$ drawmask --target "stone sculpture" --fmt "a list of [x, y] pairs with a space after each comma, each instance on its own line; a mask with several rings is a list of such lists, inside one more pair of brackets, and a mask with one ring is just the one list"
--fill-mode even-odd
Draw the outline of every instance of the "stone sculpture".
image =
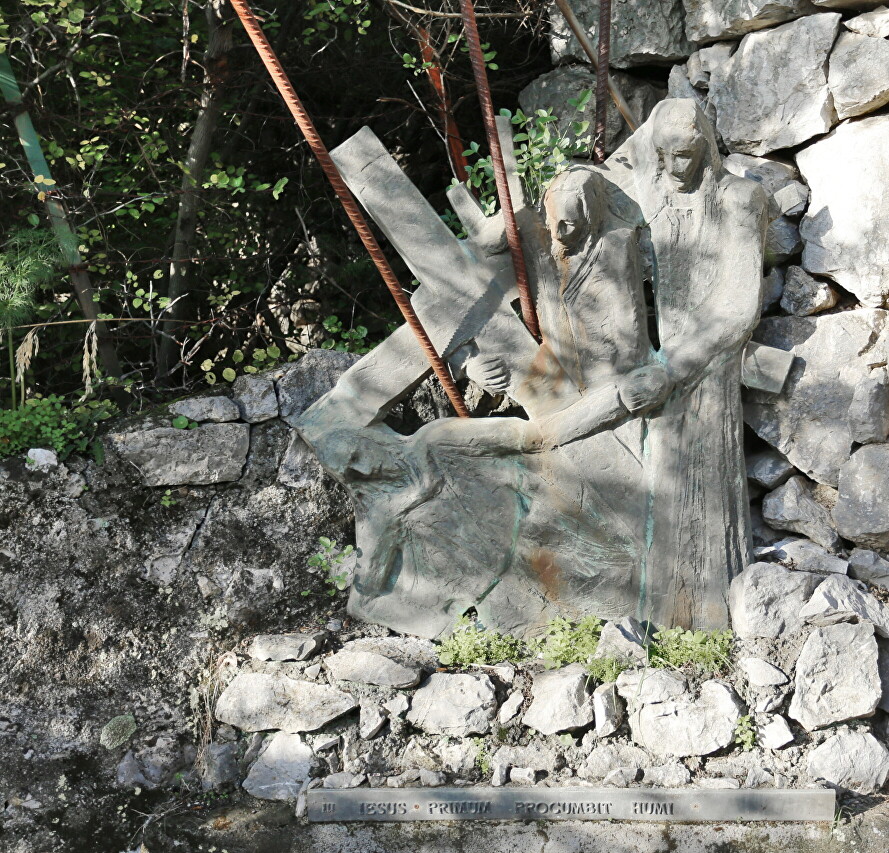
[[[554, 616], [619, 618], [631, 614], [663, 624], [711, 627], [726, 625], [728, 585], [748, 560], [748, 527], [740, 413], [741, 353], [758, 318], [766, 201], [758, 185], [724, 172], [709, 123], [691, 100], [665, 101], [602, 169], [577, 163], [554, 179], [538, 209], [525, 202], [514, 162], [507, 162], [512, 196], [540, 317], [543, 343], [535, 342], [512, 309], [516, 291], [499, 215], [486, 219], [464, 186], [448, 193], [469, 237], [457, 241], [367, 128], [332, 153], [345, 179], [421, 283], [412, 302], [453, 372], [516, 401], [529, 416], [438, 420], [404, 436], [385, 423], [390, 410], [429, 374], [428, 365], [407, 329], [402, 328], [343, 374], [336, 387], [300, 416], [295, 428], [326, 469], [348, 488], [355, 505], [359, 562], [348, 608], [358, 617], [431, 638], [445, 632], [471, 607], [488, 626], [520, 635], [532, 634]], [[650, 279], [656, 323], [649, 323], [645, 281]], [[507, 154], [512, 151], [509, 123], [499, 126]]]

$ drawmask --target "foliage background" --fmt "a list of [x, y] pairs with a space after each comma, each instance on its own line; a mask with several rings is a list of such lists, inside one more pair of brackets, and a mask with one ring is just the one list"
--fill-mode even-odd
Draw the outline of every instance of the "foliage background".
[[[37, 192], [57, 190], [69, 209], [99, 304], [122, 362], [124, 379], [137, 400], [153, 398], [164, 385], [179, 391], [223, 381], [319, 346], [359, 349], [383, 338], [397, 317], [384, 286], [364, 253], [230, 8], [216, 0], [24, 0], [1, 8], [0, 46], [9, 56], [57, 184], [35, 185], [15, 133], [12, 109], [0, 109], [0, 235], [5, 241], [22, 229], [45, 230], [48, 222]], [[377, 133], [436, 209], [445, 210], [444, 190], [455, 176], [443, 134], [440, 96], [432, 85], [422, 39], [433, 48], [434, 65], [442, 69], [458, 128], [465, 142], [484, 139], [468, 59], [462, 47], [456, 1], [435, 5], [436, 14], [420, 14], [393, 0], [263, 2], [254, 8], [330, 149], [367, 124]], [[515, 110], [520, 89], [550, 66], [538, 5], [506, 1], [479, 7], [483, 39], [489, 44], [490, 77], [496, 106]], [[69, 322], [39, 329], [39, 348], [26, 373], [27, 396], [81, 391], [85, 323]], [[65, 268], [40, 284], [30, 324], [82, 320]], [[183, 297], [170, 306], [171, 268], [189, 212], [182, 209], [185, 195], [195, 200], [193, 236], [182, 255]], [[208, 127], [201, 114], [214, 110], [203, 169], [188, 166]], [[393, 252], [388, 252], [406, 286], [411, 279]], [[9, 405], [9, 378], [0, 380], [0, 400]], [[28, 329], [13, 330], [17, 344]]]

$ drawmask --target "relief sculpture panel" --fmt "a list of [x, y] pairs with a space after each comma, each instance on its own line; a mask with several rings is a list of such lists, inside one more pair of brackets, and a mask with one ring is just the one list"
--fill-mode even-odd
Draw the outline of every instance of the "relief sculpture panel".
[[[526, 203], [513, 162], [510, 187], [541, 325], [542, 343], [535, 342], [515, 312], [515, 281], [499, 215], [486, 218], [465, 186], [448, 191], [468, 237], [456, 239], [366, 127], [332, 154], [351, 189], [421, 283], [411, 302], [456, 377], [468, 377], [493, 394], [506, 394], [524, 410], [525, 417], [442, 418], [404, 436], [385, 423], [393, 407], [429, 375], [428, 363], [405, 326], [344, 373], [336, 387], [303, 414], [296, 428], [327, 470], [347, 488], [355, 505], [359, 562], [348, 608], [359, 618], [431, 638], [444, 633], [471, 607], [487, 627], [530, 636], [554, 616], [618, 618], [629, 614], [661, 624], [713, 628], [727, 625], [727, 585], [748, 562], [749, 528], [741, 433], [741, 366], [744, 347], [758, 320], [766, 199], [758, 185], [725, 172], [707, 119], [690, 100], [667, 100], [601, 168], [578, 162], [554, 178], [538, 206]], [[506, 153], [512, 150], [508, 121], [500, 126]]]

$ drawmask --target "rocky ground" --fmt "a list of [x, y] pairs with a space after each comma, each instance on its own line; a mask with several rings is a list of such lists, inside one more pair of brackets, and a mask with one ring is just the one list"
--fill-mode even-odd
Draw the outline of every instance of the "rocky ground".
[[[597, 653], [628, 666], [613, 682], [591, 680], [578, 664], [548, 670], [539, 656], [492, 666], [443, 666], [437, 644], [350, 621], [343, 608], [350, 565], [351, 510], [344, 495], [291, 433], [287, 422], [332, 384], [353, 356], [318, 352], [276, 372], [239, 382], [229, 396], [192, 399], [109, 426], [102, 463], [36, 452], [0, 465], [0, 615], [3, 635], [0, 728], [1, 850], [17, 853], [149, 850], [394, 850], [441, 842], [430, 830], [307, 826], [304, 793], [311, 787], [423, 785], [789, 787], [830, 784], [840, 791], [841, 819], [835, 828], [751, 829], [791, 844], [839, 844], [837, 832], [883, 841], [884, 786], [889, 770], [888, 730], [889, 563], [875, 551], [853, 547], [837, 534], [822, 503], [803, 536], [759, 538], [756, 562], [734, 581], [731, 604], [735, 637], [730, 664], [714, 677], [692, 664], [676, 669], [646, 666], [650, 628], [630, 620], [604, 626]], [[771, 519], [787, 528], [788, 507], [807, 506], [801, 475], [772, 451], [751, 455], [750, 482], [771, 485], [763, 506]], [[439, 398], [424, 389], [404, 414], [415, 423], [436, 415]], [[671, 827], [663, 838], [716, 851], [698, 829]], [[600, 830], [577, 825], [574, 843], [592, 843]], [[568, 830], [550, 827], [540, 830], [549, 840]], [[470, 836], [449, 829], [448, 844]], [[328, 551], [320, 565], [310, 566], [310, 556]], [[734, 833], [738, 845], [761, 836]], [[325, 550], [318, 537], [339, 541]]]

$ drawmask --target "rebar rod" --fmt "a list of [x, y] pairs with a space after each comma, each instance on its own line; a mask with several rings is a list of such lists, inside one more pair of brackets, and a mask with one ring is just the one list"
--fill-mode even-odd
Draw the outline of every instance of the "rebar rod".
[[540, 340], [539, 322], [531, 294], [526, 264], [523, 254], [499, 138], [496, 127], [492, 100], [474, 7], [473, 0], [461, 0], [461, 9], [465, 33], [493, 167], [497, 192], [502, 212], [508, 245], [513, 262], [522, 315], [526, 326], [536, 340]]
[[[599, 62], [597, 54], [568, 0], [554, 0], [557, 6], [595, 69], [598, 69]], [[609, 73], [608, 78], [608, 87], [612, 100], [633, 133], [639, 126], [640, 122], [623, 96], [617, 89]]]
[[233, 7], [283, 99], [337, 195], [351, 222], [372, 259], [404, 318], [416, 337], [458, 416], [470, 417], [465, 403], [441, 356], [437, 353], [433, 344], [360, 210], [354, 197], [350, 192], [275, 53], [246, 0], [231, 0]]
[[604, 162], [606, 154], [605, 147], [605, 141], [607, 125], [607, 104], [610, 48], [611, 14], [611, 0], [600, 0], [599, 15], [598, 46], [596, 78], [595, 131], [593, 157], [594, 162], [600, 164]]

